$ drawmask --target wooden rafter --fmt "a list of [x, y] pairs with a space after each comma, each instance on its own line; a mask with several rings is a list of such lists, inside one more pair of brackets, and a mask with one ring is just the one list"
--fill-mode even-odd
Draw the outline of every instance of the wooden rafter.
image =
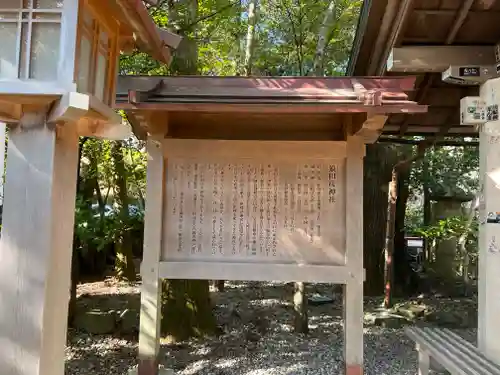
[[475, 0], [464, 0], [461, 7], [458, 12], [456, 17], [450, 30], [447, 36], [445, 44], [449, 45], [453, 43], [455, 39], [469, 12]]

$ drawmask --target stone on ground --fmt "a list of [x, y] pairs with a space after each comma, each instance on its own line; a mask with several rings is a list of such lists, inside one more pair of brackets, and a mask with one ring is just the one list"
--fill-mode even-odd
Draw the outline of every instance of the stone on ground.
[[133, 333], [137, 333], [139, 330], [139, 312], [129, 309], [125, 309], [120, 315], [118, 321], [120, 332], [128, 334]]
[[90, 310], [88, 311], [79, 311], [76, 316], [75, 321], [75, 328], [91, 334], [104, 334], [111, 333], [115, 330], [116, 322], [116, 315], [115, 311], [108, 311]]

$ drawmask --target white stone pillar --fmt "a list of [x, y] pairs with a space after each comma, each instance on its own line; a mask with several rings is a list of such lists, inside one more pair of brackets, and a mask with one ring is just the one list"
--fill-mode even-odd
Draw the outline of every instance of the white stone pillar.
[[6, 129], [6, 124], [1, 122], [0, 123], [0, 205], [4, 204], [3, 203], [4, 189], [4, 182], [3, 178], [4, 174], [5, 152]]
[[[487, 221], [488, 213], [500, 214], [500, 122], [498, 118], [498, 106], [496, 115], [490, 116], [490, 120], [480, 129], [480, 182], [481, 186], [480, 203], [479, 250], [479, 273], [478, 341], [479, 347], [492, 361], [500, 363], [500, 253], [500, 223], [494, 223], [494, 217]], [[486, 101], [487, 107], [500, 103], [500, 78], [487, 81], [481, 88], [481, 97]], [[489, 108], [494, 111], [494, 106]]]
[[45, 113], [25, 114], [20, 124], [9, 133], [3, 224], [0, 248], [0, 374], [5, 375], [63, 375], [66, 343], [67, 313], [70, 291], [71, 263], [78, 154], [78, 136], [75, 129], [67, 125], [56, 129], [54, 124], [45, 124]]

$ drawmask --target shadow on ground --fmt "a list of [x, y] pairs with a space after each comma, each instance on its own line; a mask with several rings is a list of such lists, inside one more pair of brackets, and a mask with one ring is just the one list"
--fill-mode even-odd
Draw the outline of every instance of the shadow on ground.
[[[291, 285], [272, 283], [228, 283], [224, 292], [213, 292], [214, 310], [223, 333], [218, 337], [191, 340], [173, 345], [161, 345], [161, 364], [175, 370], [176, 374], [189, 375], [261, 375], [342, 373], [343, 363], [343, 333], [341, 297], [331, 285], [319, 284], [309, 286], [309, 292], [332, 296], [335, 302], [326, 305], [309, 307], [310, 332], [308, 336], [293, 334], [291, 297], [293, 290]], [[121, 375], [136, 364], [137, 346], [137, 334], [125, 334], [117, 330], [110, 334], [97, 336], [71, 330], [69, 334], [69, 345], [67, 351], [67, 374]], [[413, 343], [406, 338], [402, 329], [393, 329], [365, 324], [365, 362], [366, 374], [383, 375], [414, 374], [416, 370], [416, 354]], [[79, 309], [121, 310], [126, 309], [138, 312], [140, 302], [138, 293], [93, 295], [88, 292], [80, 297], [78, 303]], [[475, 309], [476, 299], [455, 299], [425, 297], [408, 302], [425, 305], [430, 312], [452, 311], [455, 315], [466, 309]], [[371, 313], [378, 311], [382, 300], [378, 298], [366, 298], [364, 311]], [[476, 334], [474, 329], [456, 331], [467, 339], [473, 339]]]

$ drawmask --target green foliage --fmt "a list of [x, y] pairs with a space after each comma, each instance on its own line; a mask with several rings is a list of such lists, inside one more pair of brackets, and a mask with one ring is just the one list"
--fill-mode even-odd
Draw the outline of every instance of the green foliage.
[[470, 223], [466, 217], [460, 216], [453, 216], [438, 221], [434, 224], [429, 226], [416, 229], [415, 234], [423, 237], [429, 240], [437, 242], [465, 236], [465, 247], [468, 253], [472, 254], [477, 251], [478, 235], [478, 221], [476, 216]]
[[[319, 31], [322, 24], [325, 11], [330, 1], [321, 0], [312, 2], [305, 0], [263, 0], [261, 7], [262, 19], [258, 26], [257, 42], [255, 66], [264, 75], [290, 76], [297, 75], [311, 75]], [[341, 0], [336, 2], [336, 10], [333, 23], [328, 35], [329, 42], [325, 50], [325, 75], [333, 76], [342, 75], [345, 70], [356, 29], [356, 23], [362, 1]]]
[[[105, 259], [112, 259], [115, 255], [116, 246], [122, 238], [132, 238], [132, 245], [136, 252], [140, 251], [144, 217], [144, 199], [146, 160], [143, 143], [136, 140], [130, 140], [122, 146], [124, 167], [122, 172], [127, 183], [127, 194], [131, 204], [127, 214], [123, 215], [115, 197], [117, 172], [112, 156], [112, 142], [88, 138], [81, 141], [80, 177], [78, 187], [76, 206], [75, 235], [75, 246], [82, 258], [92, 265]], [[102, 269], [103, 265], [99, 265], [98, 270]], [[97, 257], [101, 260], [92, 259]], [[87, 270], [91, 272], [97, 270]]]
[[467, 224], [467, 219], [461, 216], [452, 216], [438, 221], [434, 224], [429, 226], [420, 228], [416, 230], [416, 234], [428, 239], [435, 240], [445, 240], [458, 237], [464, 233], [469, 231], [469, 228]]
[[[193, 1], [186, 0], [172, 2], [160, 1], [160, 6], [151, 8], [150, 12], [158, 26], [173, 30], [196, 44], [198, 61], [197, 74], [219, 76], [243, 74], [243, 63], [246, 40], [248, 0], [197, 0], [197, 11], [193, 16]], [[311, 74], [316, 48], [319, 30], [322, 24], [325, 11], [331, 1], [324, 0], [312, 1], [302, 0], [261, 0], [259, 6], [254, 55], [255, 75], [293, 76]], [[325, 51], [324, 74], [328, 76], [342, 75], [346, 67], [355, 33], [362, 0], [337, 0], [334, 20], [328, 33], [328, 41]], [[129, 56], [120, 56], [120, 74], [168, 75], [178, 71], [176, 58], [170, 68], [160, 65], [141, 52], [136, 52]], [[182, 42], [179, 51], [173, 55], [178, 58], [184, 48]], [[174, 10], [169, 9], [169, 3], [174, 5]]]
[[[476, 194], [479, 183], [478, 177], [479, 163], [479, 152], [478, 148], [472, 147], [462, 147], [449, 146], [445, 147], [435, 147], [431, 148], [426, 151], [425, 158], [413, 163], [410, 176], [410, 198], [408, 202], [405, 226], [408, 232], [413, 232], [414, 230], [423, 226], [423, 191], [425, 183], [428, 187], [432, 200], [442, 197], [457, 197], [461, 198], [470, 197], [470, 200]], [[426, 174], [424, 163], [427, 163], [428, 169]]]

